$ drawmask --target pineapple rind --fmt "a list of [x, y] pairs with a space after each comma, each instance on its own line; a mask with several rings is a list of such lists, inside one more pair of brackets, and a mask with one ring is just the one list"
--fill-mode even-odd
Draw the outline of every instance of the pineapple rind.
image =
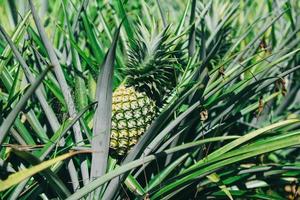
[[110, 142], [110, 147], [115, 150], [118, 155], [124, 155], [137, 143], [139, 138], [145, 131], [149, 127], [155, 116], [157, 112], [155, 101], [151, 99], [147, 96], [145, 92], [139, 92], [134, 89], [134, 87], [127, 87], [121, 84], [113, 94], [112, 105], [112, 128]]

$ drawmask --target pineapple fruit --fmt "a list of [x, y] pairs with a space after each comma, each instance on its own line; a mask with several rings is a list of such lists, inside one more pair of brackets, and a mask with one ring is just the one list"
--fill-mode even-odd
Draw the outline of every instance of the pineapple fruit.
[[133, 41], [129, 53], [129, 59], [125, 71], [125, 81], [113, 92], [112, 107], [112, 128], [110, 142], [110, 147], [120, 156], [125, 155], [138, 141], [141, 135], [145, 132], [152, 122], [159, 111], [159, 108], [162, 106], [167, 95], [175, 86], [175, 60], [174, 42], [175, 40], [171, 38], [169, 31], [169, 27], [165, 28], [161, 33], [157, 33], [155, 28], [149, 30], [153, 30], [153, 32], [149, 33], [147, 28], [141, 24], [136, 33], [137, 39]]
[[112, 110], [113, 114], [112, 118], [112, 122], [111, 143], [110, 141], [111, 148], [115, 149], [119, 155], [124, 155], [129, 149], [131, 147], [137, 143], [138, 139], [145, 131], [149, 126], [157, 113], [157, 109], [154, 101], [147, 96], [145, 92], [139, 92], [134, 89], [134, 87], [126, 87], [122, 84], [113, 94], [113, 103]]

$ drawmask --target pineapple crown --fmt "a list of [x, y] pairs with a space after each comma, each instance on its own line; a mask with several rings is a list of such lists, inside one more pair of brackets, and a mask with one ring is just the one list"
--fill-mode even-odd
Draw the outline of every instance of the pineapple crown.
[[157, 27], [153, 27], [149, 29], [142, 23], [139, 23], [138, 29], [136, 31], [136, 38], [132, 42], [129, 52], [129, 58], [127, 66], [125, 70], [126, 79], [125, 84], [128, 86], [133, 86], [137, 91], [146, 93], [148, 97], [149, 97], [155, 101], [157, 106], [161, 107], [162, 106], [167, 95], [176, 85], [176, 67], [177, 61], [176, 57], [175, 42], [176, 38], [170, 36], [170, 25], [162, 30], [164, 31], [158, 32]]

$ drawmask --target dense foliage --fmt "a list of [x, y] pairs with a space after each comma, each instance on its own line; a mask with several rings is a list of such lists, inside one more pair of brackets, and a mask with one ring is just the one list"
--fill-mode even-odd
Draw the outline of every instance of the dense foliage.
[[152, 199], [300, 199], [299, 179], [300, 175], [300, 159], [299, 155], [300, 133], [300, 2], [296, 0], [170, 0], [58, 0], [54, 1], [40, 0], [0, 0], [0, 199], [9, 199]]

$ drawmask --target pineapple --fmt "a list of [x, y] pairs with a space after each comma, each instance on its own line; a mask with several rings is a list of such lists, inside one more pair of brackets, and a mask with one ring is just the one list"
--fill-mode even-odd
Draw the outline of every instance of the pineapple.
[[167, 95], [175, 87], [175, 58], [174, 43], [175, 39], [170, 36], [169, 27], [165, 28], [161, 33], [157, 33], [156, 28], [151, 28], [152, 32], [148, 32], [148, 30], [145, 26], [140, 24], [140, 25], [136, 34], [138, 39], [134, 40], [129, 52], [129, 58], [127, 66], [124, 71], [126, 79], [113, 93], [112, 108], [112, 129], [110, 141], [110, 147], [120, 156], [125, 155], [138, 141], [141, 135], [145, 132], [152, 122], [163, 104]]
[[116, 149], [119, 155], [124, 155], [128, 150], [131, 147], [137, 143], [138, 139], [145, 131], [149, 126], [154, 118], [157, 112], [155, 101], [151, 99], [147, 96], [145, 92], [139, 92], [134, 89], [134, 87], [126, 87], [122, 85], [113, 93], [113, 104], [112, 108], [113, 114], [111, 140], [111, 148]]

